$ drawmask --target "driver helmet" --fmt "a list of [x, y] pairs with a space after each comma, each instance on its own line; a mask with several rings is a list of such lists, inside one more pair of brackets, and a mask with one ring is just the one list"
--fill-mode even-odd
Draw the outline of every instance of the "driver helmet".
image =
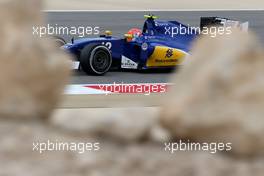
[[142, 30], [137, 28], [133, 28], [131, 29], [126, 33], [132, 36], [130, 37], [132, 38], [128, 38], [127, 41], [134, 41], [141, 36], [142, 36]]

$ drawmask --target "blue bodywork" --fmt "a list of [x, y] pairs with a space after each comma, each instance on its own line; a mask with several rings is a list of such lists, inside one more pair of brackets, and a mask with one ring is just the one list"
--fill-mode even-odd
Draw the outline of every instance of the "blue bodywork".
[[[184, 52], [189, 53], [190, 47], [193, 41], [197, 36], [195, 32], [191, 28], [180, 23], [176, 21], [163, 21], [155, 20], [152, 18], [148, 18], [145, 22], [143, 28], [142, 35], [134, 40], [129, 42], [124, 38], [120, 38], [109, 36], [105, 36], [97, 38], [86, 38], [75, 40], [73, 44], [70, 43], [63, 46], [64, 49], [76, 56], [76, 59], [79, 60], [80, 54], [83, 48], [89, 44], [95, 44], [106, 45], [110, 49], [113, 61], [114, 62], [120, 63], [122, 56], [124, 56], [135, 62], [139, 65], [141, 69], [147, 69], [146, 63], [148, 58], [151, 56], [157, 46], [166, 46], [166, 47], [178, 49]], [[184, 34], [180, 34], [175, 31], [181, 29], [185, 30], [189, 30], [189, 32]], [[143, 49], [143, 45], [148, 46]]]

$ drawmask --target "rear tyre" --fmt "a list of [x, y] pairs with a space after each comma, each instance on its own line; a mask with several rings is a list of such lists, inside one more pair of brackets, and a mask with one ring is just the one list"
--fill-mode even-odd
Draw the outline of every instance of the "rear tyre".
[[107, 72], [108, 72], [112, 64], [112, 57], [110, 52], [108, 48], [102, 45], [90, 44], [83, 48], [83, 49], [81, 52], [80, 58], [80, 62], [82, 70], [88, 74], [99, 75], [103, 75]]

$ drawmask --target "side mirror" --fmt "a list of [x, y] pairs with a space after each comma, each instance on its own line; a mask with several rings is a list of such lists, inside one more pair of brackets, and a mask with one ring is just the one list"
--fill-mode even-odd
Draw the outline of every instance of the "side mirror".
[[132, 34], [124, 34], [124, 37], [127, 38], [133, 38]]
[[108, 30], [105, 31], [105, 36], [110, 37], [112, 36], [112, 31]]
[[131, 34], [124, 34], [124, 36], [127, 41], [128, 42], [132, 41], [133, 37], [133, 35]]

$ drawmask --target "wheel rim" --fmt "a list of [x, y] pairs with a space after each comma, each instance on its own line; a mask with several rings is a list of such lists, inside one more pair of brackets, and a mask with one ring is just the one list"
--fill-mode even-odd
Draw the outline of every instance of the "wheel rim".
[[104, 52], [106, 51], [101, 50], [99, 51], [97, 51], [94, 55], [92, 63], [94, 69], [99, 72], [103, 72], [107, 71], [108, 67], [109, 67], [110, 59], [108, 53]]

